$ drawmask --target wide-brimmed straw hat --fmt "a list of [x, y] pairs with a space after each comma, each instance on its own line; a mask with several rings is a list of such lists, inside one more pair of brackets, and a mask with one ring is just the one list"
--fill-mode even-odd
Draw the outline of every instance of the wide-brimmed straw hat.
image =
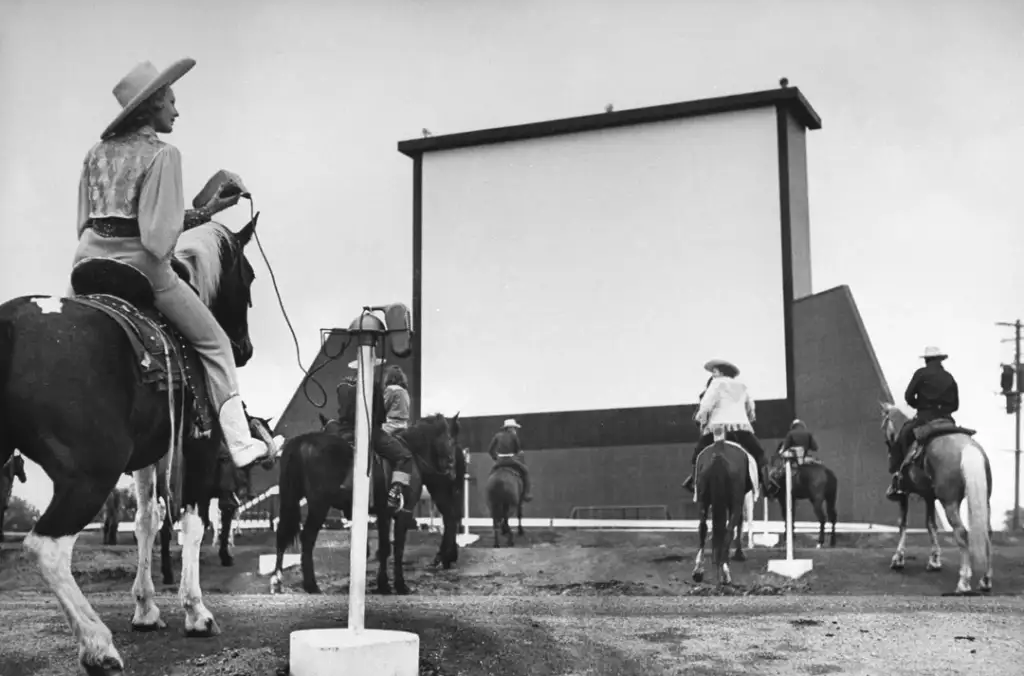
[[147, 61], [138, 64], [114, 86], [113, 94], [122, 108], [120, 112], [101, 134], [101, 138], [106, 138], [150, 96], [162, 87], [173, 84], [196, 65], [196, 60], [189, 58], [185, 58], [177, 61], [163, 71], [159, 71], [151, 62]]
[[924, 359], [929, 359], [936, 358], [942, 360], [948, 358], [948, 355], [938, 347], [934, 346], [927, 346], [921, 356]]
[[717, 369], [728, 377], [735, 377], [739, 375], [740, 371], [736, 366], [727, 360], [717, 359], [713, 359], [704, 364], [704, 369], [710, 372]]
[[521, 425], [516, 422], [515, 419], [509, 418], [511, 419], [506, 419], [503, 423], [502, 428], [521, 428]]

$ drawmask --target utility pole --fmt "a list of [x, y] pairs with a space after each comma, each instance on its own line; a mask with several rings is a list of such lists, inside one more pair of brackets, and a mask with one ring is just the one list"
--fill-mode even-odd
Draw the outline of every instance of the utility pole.
[[1013, 327], [1015, 331], [1015, 338], [1002, 341], [1014, 340], [1015, 346], [1013, 368], [1003, 365], [1003, 376], [1001, 381], [1002, 393], [1006, 398], [1006, 407], [1007, 413], [1015, 413], [1015, 461], [1014, 484], [1014, 506], [1012, 516], [1012, 531], [1019, 531], [1021, 526], [1020, 517], [1021, 439], [1021, 385], [1023, 378], [1021, 359], [1021, 334], [1022, 324], [1020, 318], [1013, 323], [997, 322], [999, 326]]

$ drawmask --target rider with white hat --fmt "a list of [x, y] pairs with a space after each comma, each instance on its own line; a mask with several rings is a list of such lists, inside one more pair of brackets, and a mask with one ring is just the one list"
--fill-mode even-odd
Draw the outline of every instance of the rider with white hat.
[[936, 346], [927, 346], [921, 356], [926, 364], [915, 372], [905, 392], [905, 400], [908, 405], [916, 409], [916, 416], [905, 423], [892, 448], [892, 464], [900, 463], [894, 472], [892, 482], [886, 494], [887, 499], [897, 500], [906, 495], [902, 485], [902, 480], [907, 453], [914, 439], [914, 431], [926, 423], [940, 419], [946, 419], [954, 422], [952, 415], [959, 409], [959, 398], [958, 385], [954, 377], [941, 365], [948, 355]]
[[[724, 360], [716, 359], [706, 363], [704, 368], [712, 374], [712, 380], [701, 398], [698, 409], [694, 416], [702, 431], [702, 435], [694, 449], [692, 464], [694, 468], [700, 451], [713, 442], [713, 427], [719, 425], [725, 427], [726, 439], [740, 445], [755, 459], [763, 484], [764, 478], [764, 452], [753, 430], [753, 423], [756, 417], [754, 400], [750, 395], [746, 385], [737, 379], [740, 371], [733, 363]], [[682, 485], [689, 490], [693, 490], [694, 477], [692, 473]]]
[[489, 446], [488, 453], [495, 462], [508, 466], [513, 466], [518, 469], [523, 481], [523, 501], [528, 502], [532, 500], [529, 472], [525, 462], [525, 455], [522, 451], [517, 430], [522, 426], [513, 419], [506, 419], [501, 430], [494, 434]]

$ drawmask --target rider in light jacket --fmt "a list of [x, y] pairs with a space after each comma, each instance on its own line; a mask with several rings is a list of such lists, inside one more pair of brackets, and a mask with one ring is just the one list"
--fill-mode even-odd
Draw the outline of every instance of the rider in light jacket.
[[[716, 425], [724, 426], [727, 440], [739, 444], [753, 456], [757, 464], [762, 483], [764, 479], [764, 452], [753, 431], [753, 423], [756, 419], [755, 402], [749, 394], [747, 386], [738, 380], [739, 370], [735, 365], [723, 360], [713, 360], [705, 364], [705, 369], [711, 372], [713, 380], [707, 387], [694, 417], [701, 427], [702, 435], [694, 450], [691, 464], [695, 468], [699, 452], [713, 442], [712, 428]], [[689, 490], [693, 490], [694, 478], [692, 473], [682, 485]]]

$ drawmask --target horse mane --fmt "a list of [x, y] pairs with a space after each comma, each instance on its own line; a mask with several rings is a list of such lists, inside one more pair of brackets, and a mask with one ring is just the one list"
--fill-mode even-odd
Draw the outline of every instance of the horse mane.
[[231, 232], [224, 224], [213, 221], [204, 224], [183, 232], [179, 239], [176, 247], [175, 256], [178, 261], [188, 268], [191, 275], [191, 283], [195, 287], [202, 302], [209, 307], [219, 287], [223, 270], [222, 255], [225, 250], [234, 251], [235, 243]]
[[408, 444], [410, 448], [416, 448], [420, 446], [432, 449], [433, 444], [433, 440], [436, 435], [439, 428], [446, 424], [446, 419], [440, 412], [429, 416], [423, 417], [418, 421], [408, 426], [402, 433], [403, 437], [408, 440]]
[[907, 420], [913, 419], [915, 417], [915, 413], [909, 406], [890, 402], [881, 402], [885, 420], [891, 420], [893, 412], [897, 412], [903, 416]]

